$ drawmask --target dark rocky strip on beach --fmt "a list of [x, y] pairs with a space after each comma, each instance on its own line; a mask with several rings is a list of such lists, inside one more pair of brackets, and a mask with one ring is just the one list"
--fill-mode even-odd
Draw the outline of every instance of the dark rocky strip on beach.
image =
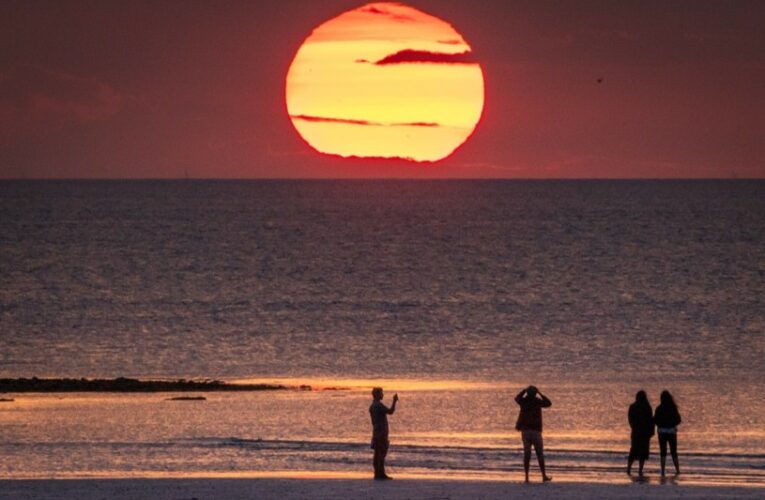
[[41, 378], [34, 377], [30, 378], [0, 379], [0, 393], [54, 393], [77, 392], [180, 392], [195, 391], [218, 392], [241, 391], [265, 391], [299, 389], [304, 389], [275, 384], [232, 384], [216, 380], [189, 380], [181, 379], [172, 381], [156, 380], [142, 380], [127, 378], [103, 379]]

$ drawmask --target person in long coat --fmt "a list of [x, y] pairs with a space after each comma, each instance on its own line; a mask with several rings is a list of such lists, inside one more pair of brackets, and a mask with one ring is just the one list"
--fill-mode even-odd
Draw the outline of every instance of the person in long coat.
[[628, 419], [631, 430], [631, 446], [628, 459], [627, 472], [631, 476], [633, 462], [638, 459], [639, 465], [638, 475], [642, 478], [645, 461], [648, 459], [650, 452], [650, 443], [651, 439], [654, 434], [654, 421], [652, 408], [649, 402], [645, 391], [641, 390], [636, 395], [635, 402], [630, 405], [628, 412]]

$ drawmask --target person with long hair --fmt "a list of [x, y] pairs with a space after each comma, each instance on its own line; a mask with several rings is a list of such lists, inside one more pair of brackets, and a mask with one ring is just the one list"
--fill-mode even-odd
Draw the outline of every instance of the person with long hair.
[[675, 468], [676, 474], [680, 474], [680, 470], [677, 449], [677, 427], [681, 422], [681, 417], [677, 406], [670, 392], [665, 389], [660, 396], [660, 403], [655, 412], [654, 419], [657, 429], [660, 451], [661, 476], [665, 476], [665, 470], [667, 450], [667, 445], [669, 445], [670, 451]]
[[628, 412], [628, 420], [631, 430], [631, 446], [628, 459], [627, 470], [627, 474], [631, 475], [633, 463], [637, 459], [639, 463], [638, 475], [642, 478], [645, 461], [649, 458], [651, 436], [654, 436], [654, 425], [653, 412], [645, 391], [641, 390], [636, 393], [635, 402], [630, 405]]

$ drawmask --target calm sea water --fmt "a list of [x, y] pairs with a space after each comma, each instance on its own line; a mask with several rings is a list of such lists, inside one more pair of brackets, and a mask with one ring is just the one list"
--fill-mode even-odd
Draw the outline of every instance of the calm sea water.
[[620, 475], [628, 443], [626, 409], [637, 389], [645, 388], [655, 403], [662, 388], [674, 391], [684, 417], [680, 440], [689, 479], [765, 483], [765, 241], [765, 181], [625, 182], [299, 181], [71, 182], [0, 182], [0, 376], [115, 376], [285, 380], [360, 388], [347, 391], [207, 395], [209, 401], [193, 403], [164, 402], [165, 395], [18, 395], [14, 403], [0, 403], [0, 477], [169, 473], [240, 473], [285, 470], [367, 470], [369, 459], [366, 379], [377, 379], [402, 396], [401, 410], [391, 419], [394, 445], [390, 461], [400, 472], [517, 474], [519, 460], [513, 394], [533, 381], [554, 400], [545, 421], [550, 463], [556, 473], [581, 478]]

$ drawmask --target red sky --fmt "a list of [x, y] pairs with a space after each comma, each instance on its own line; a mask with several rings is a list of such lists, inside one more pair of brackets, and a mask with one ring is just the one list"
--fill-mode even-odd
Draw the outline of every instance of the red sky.
[[765, 1], [510, 1], [418, 0], [405, 3], [451, 22], [469, 42], [485, 73], [486, 109], [473, 138], [447, 160], [432, 166], [382, 161], [346, 160], [318, 155], [302, 141], [292, 127], [284, 104], [284, 79], [295, 52], [314, 26], [364, 2], [342, 0], [220, 1], [61, 1], [3, 0], [0, 11], [0, 178], [153, 178], [182, 177], [233, 178], [371, 177], [592, 178], [765, 177]]

